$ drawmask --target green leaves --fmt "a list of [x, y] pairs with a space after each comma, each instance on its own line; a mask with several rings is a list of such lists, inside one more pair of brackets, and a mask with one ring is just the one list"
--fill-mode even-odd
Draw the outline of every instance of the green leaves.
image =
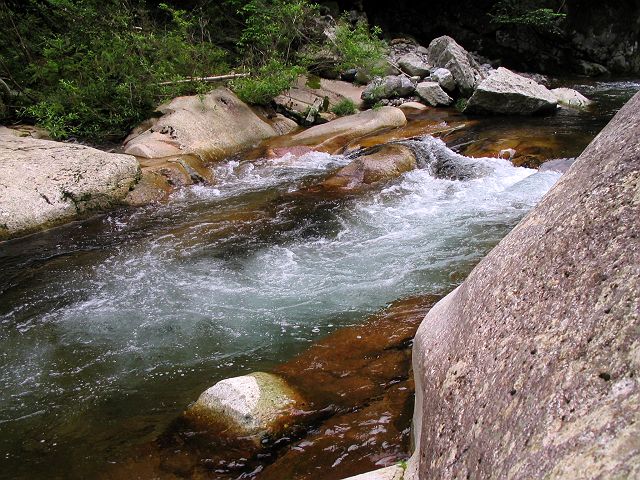
[[362, 71], [371, 76], [384, 75], [387, 67], [385, 56], [388, 51], [388, 46], [385, 41], [381, 38], [381, 31], [379, 27], [370, 28], [365, 22], [360, 21], [353, 27], [349, 22], [347, 17], [343, 17], [339, 23], [336, 32], [335, 45], [339, 53], [341, 60], [338, 67], [342, 71], [355, 68]]
[[137, 123], [149, 116], [160, 102], [169, 97], [201, 90], [198, 84], [192, 83], [160, 87], [161, 82], [226, 72], [226, 54], [210, 42], [201, 29], [203, 23], [193, 14], [164, 4], [151, 15], [142, 0], [49, 0], [45, 2], [33, 1], [18, 7], [0, 6], [0, 21], [10, 25], [9, 14], [16, 23], [16, 28], [2, 32], [4, 42], [0, 43], [0, 57], [8, 59], [0, 63], [0, 77], [10, 79], [25, 94], [18, 97], [23, 107], [13, 111], [27, 120], [34, 120], [49, 131], [54, 138], [74, 136], [98, 140], [123, 138]]
[[514, 0], [500, 0], [495, 3], [493, 10], [489, 15], [493, 23], [500, 25], [514, 25], [527, 26], [550, 32], [555, 32], [559, 30], [558, 25], [567, 15], [539, 5], [544, 2], [536, 0], [525, 2]]

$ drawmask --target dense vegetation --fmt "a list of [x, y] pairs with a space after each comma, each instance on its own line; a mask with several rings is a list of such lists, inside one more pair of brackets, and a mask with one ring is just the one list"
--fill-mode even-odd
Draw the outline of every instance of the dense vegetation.
[[[123, 138], [134, 125], [151, 115], [158, 104], [176, 95], [203, 92], [213, 87], [200, 78], [233, 72], [248, 72], [251, 76], [234, 80], [229, 84], [245, 102], [266, 105], [304, 72], [334, 75], [354, 68], [364, 73], [360, 79], [382, 74], [386, 68], [385, 55], [388, 47], [379, 28], [370, 26], [363, 20], [346, 14], [336, 20], [326, 15], [326, 8], [311, 0], [167, 0], [163, 3], [146, 0], [0, 0], [0, 122], [34, 122], [46, 128], [54, 138], [78, 137], [96, 141]], [[543, 0], [494, 0], [488, 12], [494, 24], [531, 26], [553, 30], [564, 15], [548, 8]], [[340, 110], [343, 115], [351, 109], [345, 104]]]
[[[252, 74], [249, 78], [236, 80], [232, 85], [242, 99], [251, 103], [264, 104], [289, 87], [299, 73], [321, 67], [319, 59], [329, 57], [332, 69], [363, 68], [375, 72], [387, 47], [379, 37], [379, 30], [370, 31], [366, 24], [341, 19], [337, 25], [323, 15], [319, 6], [306, 0], [234, 0], [155, 3], [143, 0], [0, 0], [0, 20], [4, 26], [0, 33], [0, 121], [32, 121], [46, 128], [54, 138], [80, 137], [95, 140], [122, 138], [135, 124], [151, 115], [156, 106], [165, 99], [181, 94], [202, 92], [212, 87], [197, 78], [243, 70]], [[337, 32], [327, 37], [327, 27]], [[186, 78], [194, 81], [176, 83]]]

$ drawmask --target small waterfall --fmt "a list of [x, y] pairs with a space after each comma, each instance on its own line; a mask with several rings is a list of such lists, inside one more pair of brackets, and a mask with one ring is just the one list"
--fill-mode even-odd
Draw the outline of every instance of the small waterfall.
[[402, 143], [410, 147], [416, 156], [419, 168], [427, 169], [434, 177], [438, 178], [464, 181], [482, 177], [491, 173], [491, 167], [484, 161], [460, 155], [448, 148], [442, 140], [430, 136], [426, 136], [418, 140], [409, 140]]

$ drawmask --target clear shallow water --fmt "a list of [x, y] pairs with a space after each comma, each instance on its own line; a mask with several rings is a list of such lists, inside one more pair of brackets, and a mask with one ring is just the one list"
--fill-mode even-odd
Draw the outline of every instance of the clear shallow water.
[[[487, 175], [463, 182], [433, 177], [428, 167], [410, 172], [381, 190], [339, 200], [298, 193], [349, 160], [314, 153], [300, 158], [285, 157], [276, 161], [227, 162], [217, 167], [217, 187], [194, 187], [178, 193], [168, 205], [112, 214], [0, 246], [0, 381], [0, 444], [1, 478], [87, 478], [128, 453], [132, 445], [154, 438], [201, 391], [222, 378], [273, 366], [340, 326], [353, 324], [393, 300], [410, 294], [439, 292], [451, 287], [525, 214], [556, 181], [559, 174], [514, 167], [509, 162], [493, 159], [472, 160]], [[427, 139], [426, 147], [447, 154], [442, 145]]]

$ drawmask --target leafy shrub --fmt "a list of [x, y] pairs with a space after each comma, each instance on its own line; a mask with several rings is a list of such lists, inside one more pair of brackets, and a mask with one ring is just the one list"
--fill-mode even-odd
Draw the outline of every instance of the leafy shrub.
[[556, 12], [550, 8], [540, 6], [540, 0], [532, 0], [528, 2], [524, 2], [520, 0], [498, 0], [489, 14], [492, 22], [499, 25], [526, 26], [553, 33], [559, 31], [559, 22], [563, 20], [566, 16], [564, 13]]
[[363, 70], [368, 76], [376, 76], [385, 75], [387, 68], [386, 55], [388, 51], [388, 45], [381, 37], [381, 29], [376, 26], [370, 29], [366, 22], [360, 21], [354, 26], [350, 24], [345, 15], [340, 21], [336, 30], [335, 46], [340, 57], [340, 61], [337, 67], [341, 71], [352, 69]]
[[[213, 74], [226, 69], [225, 54], [197, 33], [196, 19], [186, 12], [161, 4], [155, 18], [150, 17], [142, 2], [107, 0], [50, 0], [41, 3], [35, 0], [21, 4], [4, 3], [0, 8], [0, 20], [14, 27], [4, 31], [0, 49], [0, 75], [10, 80], [20, 93], [16, 113], [26, 119], [32, 119], [48, 130], [55, 139], [75, 136], [97, 140], [121, 138], [137, 123], [150, 115], [159, 102], [166, 98], [189, 92], [201, 91], [205, 86], [188, 83], [160, 85], [164, 82]], [[12, 14], [17, 22], [7, 22]]]
[[249, 104], [266, 105], [278, 95], [289, 88], [295, 81], [298, 76], [304, 72], [304, 68], [297, 66], [290, 66], [278, 60], [273, 59], [259, 70], [257, 74], [251, 77], [239, 79], [233, 82], [232, 87], [235, 92], [241, 100]]
[[455, 102], [454, 106], [458, 111], [463, 112], [466, 107], [468, 103], [468, 99], [464, 98], [460, 98]]
[[356, 113], [356, 107], [353, 101], [345, 98], [338, 103], [332, 108], [332, 112], [339, 116], [344, 116], [351, 115]]

